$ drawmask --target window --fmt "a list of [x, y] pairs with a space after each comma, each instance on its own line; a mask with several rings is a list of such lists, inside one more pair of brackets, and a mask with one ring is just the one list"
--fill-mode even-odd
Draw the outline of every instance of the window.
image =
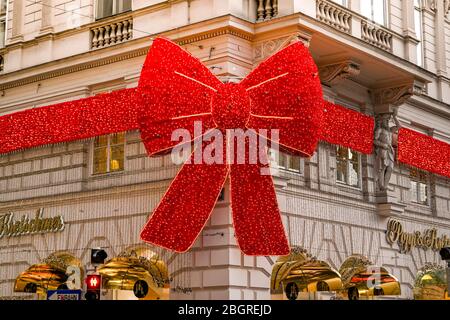
[[279, 168], [285, 169], [290, 171], [299, 172], [300, 172], [300, 157], [287, 154], [282, 152], [279, 152], [275, 154], [275, 158], [276, 162], [277, 163]]
[[347, 1], [345, 0], [331, 0], [334, 2], [339, 4], [343, 6], [346, 6], [347, 5]]
[[103, 174], [105, 173], [123, 171], [124, 169], [124, 157], [125, 135], [124, 133], [116, 133], [110, 135], [100, 136], [96, 137], [94, 141], [93, 152], [93, 174]]
[[7, 0], [0, 0], [0, 48], [3, 48], [5, 45], [5, 41], [6, 33], [5, 35], [6, 27], [6, 20], [7, 4]]
[[386, 12], [386, 5], [385, 0], [366, 0], [361, 2], [361, 8], [360, 6], [361, 14], [373, 21], [382, 25], [385, 25], [386, 21], [385, 22]]
[[422, 36], [422, 11], [420, 5], [420, 0], [414, 0], [414, 23], [416, 36], [419, 41], [416, 48], [417, 52], [417, 65], [422, 66], [423, 66], [423, 43]]
[[423, 172], [416, 169], [411, 169], [410, 172], [411, 190], [410, 188], [411, 194], [411, 201], [416, 203], [423, 204], [428, 204], [428, 193], [427, 174]]
[[96, 18], [99, 19], [118, 14], [131, 10], [131, 0], [98, 0], [97, 3], [97, 9]]
[[338, 146], [336, 152], [337, 170], [337, 174], [336, 178], [338, 182], [351, 186], [356, 187], [360, 187], [360, 158], [359, 153], [348, 148]]

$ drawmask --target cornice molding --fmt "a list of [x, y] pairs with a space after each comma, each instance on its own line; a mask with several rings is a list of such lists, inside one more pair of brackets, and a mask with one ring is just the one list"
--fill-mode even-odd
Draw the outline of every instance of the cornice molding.
[[[127, 52], [96, 60], [54, 70], [12, 81], [0, 84], [0, 91], [9, 89], [37, 82], [61, 76], [68, 74], [85, 70], [102, 66], [146, 55], [149, 49], [148, 47], [144, 47]], [[177, 39], [172, 39], [180, 45], [184, 45], [213, 38], [224, 35], [230, 35], [238, 37], [248, 41], [253, 41], [253, 35], [230, 26], [228, 26], [198, 34]], [[93, 52], [92, 50], [82, 54], [89, 54]], [[129, 40], [126, 44], [131, 44], [133, 40]], [[143, 40], [139, 38], [134, 40], [135, 41]], [[106, 47], [103, 49], [107, 49], [111, 47]], [[94, 51], [99, 51], [102, 49], [98, 49]]]

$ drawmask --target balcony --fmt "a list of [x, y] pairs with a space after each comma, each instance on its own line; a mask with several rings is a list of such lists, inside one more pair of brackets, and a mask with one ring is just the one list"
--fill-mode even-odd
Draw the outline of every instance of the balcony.
[[367, 22], [363, 20], [361, 23], [361, 39], [375, 46], [387, 51], [392, 51], [392, 39], [393, 35], [387, 30], [379, 26], [374, 25]]
[[258, 4], [257, 9], [257, 22], [266, 21], [270, 20], [278, 16], [278, 0], [257, 0]]
[[343, 9], [327, 1], [319, 0], [317, 3], [317, 19], [322, 22], [336, 29], [346, 33], [350, 33], [351, 29], [351, 20], [352, 16], [349, 11]]
[[90, 29], [91, 43], [90, 45], [91, 49], [96, 49], [105, 47], [123, 42], [132, 39], [133, 35], [133, 21], [132, 17], [127, 17], [117, 21], [113, 20], [108, 21], [108, 23], [96, 26]]

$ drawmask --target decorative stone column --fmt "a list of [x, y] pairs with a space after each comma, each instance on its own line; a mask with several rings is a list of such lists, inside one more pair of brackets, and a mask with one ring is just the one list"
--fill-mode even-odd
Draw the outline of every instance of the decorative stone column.
[[416, 48], [419, 43], [417, 36], [415, 32], [414, 9], [414, 0], [403, 0], [402, 3], [403, 32], [405, 48], [406, 59], [412, 63], [416, 63], [417, 59], [417, 53]]
[[[401, 215], [404, 211], [405, 205], [399, 203], [393, 192], [389, 188], [389, 183], [396, 159], [396, 144], [398, 131], [400, 124], [396, 117], [399, 106], [402, 104], [414, 94], [422, 94], [424, 85], [415, 81], [411, 81], [410, 83], [398, 84], [373, 90], [372, 95], [372, 99], [376, 120], [376, 124], [374, 132], [374, 151], [375, 163], [374, 167], [375, 193], [375, 200], [377, 204], [377, 214], [385, 216]], [[395, 124], [392, 127], [392, 119]]]
[[51, 33], [53, 32], [52, 21], [52, 17], [53, 13], [52, 8], [52, 0], [42, 0], [41, 7], [42, 16], [41, 21], [41, 26], [40, 33], [43, 34]]
[[447, 71], [445, 33], [443, 30], [446, 23], [445, 18], [448, 9], [448, 1], [444, 2], [444, 0], [436, 0], [435, 19], [435, 32], [436, 50], [435, 54], [436, 64], [436, 73], [438, 77], [438, 100], [442, 101], [443, 97], [443, 81], [447, 81]]
[[12, 32], [11, 43], [23, 41], [23, 25], [24, 5], [24, 1], [18, 0], [14, 0], [13, 4], [12, 13]]

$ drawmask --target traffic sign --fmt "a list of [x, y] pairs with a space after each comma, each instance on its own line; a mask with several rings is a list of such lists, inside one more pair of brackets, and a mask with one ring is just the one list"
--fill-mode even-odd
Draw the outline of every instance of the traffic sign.
[[47, 300], [81, 300], [81, 290], [48, 290], [47, 293]]

